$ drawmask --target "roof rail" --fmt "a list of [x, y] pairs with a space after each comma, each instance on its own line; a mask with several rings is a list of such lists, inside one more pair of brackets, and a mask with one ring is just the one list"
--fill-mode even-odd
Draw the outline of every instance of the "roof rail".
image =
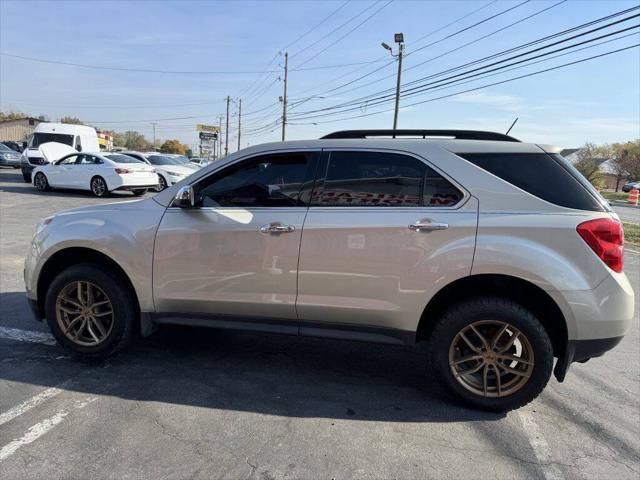
[[363, 139], [371, 137], [390, 137], [394, 138], [401, 137], [421, 137], [425, 139], [428, 137], [450, 137], [455, 139], [478, 140], [490, 140], [499, 141], [520, 142], [520, 141], [508, 135], [494, 132], [467, 130], [447, 130], [399, 129], [395, 130], [391, 129], [374, 129], [372, 130], [347, 130], [334, 132], [320, 138], [325, 139]]

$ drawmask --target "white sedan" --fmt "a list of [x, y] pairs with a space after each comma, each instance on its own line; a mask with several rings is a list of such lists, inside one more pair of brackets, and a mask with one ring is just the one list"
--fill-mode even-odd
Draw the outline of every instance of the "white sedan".
[[150, 188], [157, 188], [159, 181], [155, 168], [139, 160], [117, 153], [82, 153], [77, 152], [63, 156], [57, 161], [35, 168], [32, 174], [33, 184], [38, 190], [43, 191], [54, 188], [89, 190], [96, 196], [101, 197], [106, 195], [113, 191], [122, 190], [130, 191], [137, 196], [143, 195]]

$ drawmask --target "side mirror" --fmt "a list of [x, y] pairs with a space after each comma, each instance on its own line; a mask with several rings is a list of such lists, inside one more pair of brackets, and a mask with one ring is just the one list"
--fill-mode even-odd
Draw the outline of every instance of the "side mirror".
[[178, 191], [174, 198], [173, 205], [182, 208], [191, 208], [195, 207], [195, 197], [194, 190], [192, 186], [182, 186]]
[[82, 147], [79, 143], [76, 147], [76, 149], [78, 152], [82, 152]]

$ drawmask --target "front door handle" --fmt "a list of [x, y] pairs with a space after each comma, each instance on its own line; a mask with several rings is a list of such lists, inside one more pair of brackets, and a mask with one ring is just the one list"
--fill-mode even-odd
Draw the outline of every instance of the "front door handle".
[[445, 230], [449, 228], [449, 223], [433, 222], [429, 221], [418, 221], [408, 226], [409, 229], [420, 232], [420, 231], [424, 231]]
[[265, 234], [270, 233], [286, 233], [293, 232], [296, 228], [292, 225], [283, 225], [278, 222], [274, 222], [267, 225], [260, 227], [260, 232]]

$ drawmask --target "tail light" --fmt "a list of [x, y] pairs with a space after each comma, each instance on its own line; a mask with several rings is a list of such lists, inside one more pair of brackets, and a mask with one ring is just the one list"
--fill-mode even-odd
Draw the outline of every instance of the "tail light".
[[117, 168], [115, 170], [116, 175], [117, 174], [125, 174], [132, 173], [132, 171], [127, 169]]
[[623, 248], [624, 240], [624, 233], [621, 223], [611, 218], [601, 218], [584, 222], [577, 226], [577, 231], [582, 238], [603, 262], [610, 268], [616, 272], [621, 272], [623, 268], [623, 262], [624, 252]]

